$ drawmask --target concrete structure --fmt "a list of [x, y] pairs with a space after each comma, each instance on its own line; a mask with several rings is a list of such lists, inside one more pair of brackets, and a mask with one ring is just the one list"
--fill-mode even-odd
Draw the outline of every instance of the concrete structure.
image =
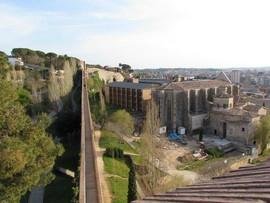
[[230, 78], [232, 82], [236, 84], [240, 84], [240, 78], [241, 74], [240, 70], [232, 70], [231, 75], [230, 73]]
[[18, 65], [19, 66], [23, 66], [24, 64], [24, 63], [21, 58], [18, 58], [14, 56], [9, 56], [8, 58], [8, 62], [13, 66]]
[[209, 110], [209, 105], [213, 100], [216, 95], [220, 95], [224, 93], [228, 94], [232, 96], [239, 96], [239, 88], [230, 82], [230, 81], [223, 72], [218, 79], [214, 80], [198, 80], [178, 82], [173, 82], [159, 88], [155, 92], [155, 98], [160, 108], [160, 115], [161, 125], [167, 126], [167, 130], [175, 130], [179, 127], [182, 126], [186, 128], [188, 134], [195, 130], [202, 128], [204, 125], [204, 120], [207, 119]]
[[152, 96], [152, 89], [156, 87], [155, 85], [143, 83], [121, 82], [112, 82], [114, 83], [109, 83], [105, 88], [105, 90], [106, 102], [112, 105], [120, 107], [126, 109], [130, 111], [143, 112], [145, 112], [146, 108], [146, 105], [147, 101], [151, 100]]

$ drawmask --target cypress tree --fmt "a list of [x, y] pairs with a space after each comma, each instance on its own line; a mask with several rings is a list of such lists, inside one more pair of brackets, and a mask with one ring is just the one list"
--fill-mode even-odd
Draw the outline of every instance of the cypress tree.
[[130, 167], [129, 175], [128, 184], [128, 203], [129, 203], [137, 199], [137, 195], [136, 180], [135, 168], [133, 162]]

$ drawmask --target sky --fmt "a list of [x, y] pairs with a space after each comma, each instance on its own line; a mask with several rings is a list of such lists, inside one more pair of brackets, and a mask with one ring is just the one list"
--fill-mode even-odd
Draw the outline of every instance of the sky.
[[4, 0], [0, 0], [0, 50], [10, 53], [14, 47], [23, 47], [74, 56], [84, 60], [88, 63], [115, 66], [119, 63], [128, 63], [134, 68], [184, 68], [193, 67], [199, 68], [254, 67], [270, 66], [270, 0], [264, 0]]

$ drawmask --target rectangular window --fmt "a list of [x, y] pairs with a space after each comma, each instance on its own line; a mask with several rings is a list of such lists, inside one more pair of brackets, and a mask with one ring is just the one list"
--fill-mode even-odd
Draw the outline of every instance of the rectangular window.
[[245, 128], [242, 128], [242, 132], [246, 131], [245, 130]]

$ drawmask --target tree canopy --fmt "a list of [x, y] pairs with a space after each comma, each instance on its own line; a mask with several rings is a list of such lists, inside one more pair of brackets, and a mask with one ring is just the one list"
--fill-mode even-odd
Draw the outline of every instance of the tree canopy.
[[109, 118], [109, 121], [113, 122], [115, 125], [120, 126], [121, 126], [122, 130], [125, 131], [130, 134], [134, 131], [134, 122], [132, 116], [125, 110], [118, 110], [112, 114]]
[[262, 119], [261, 119], [260, 123], [257, 127], [256, 131], [255, 132], [255, 139], [259, 147], [262, 154], [263, 154], [266, 149], [267, 145], [270, 141], [270, 116], [267, 116]]
[[124, 72], [132, 72], [132, 69], [130, 65], [126, 64], [119, 63], [119, 67], [121, 67]]
[[10, 67], [8, 63], [8, 61], [7, 57], [4, 52], [0, 52], [0, 79], [5, 79], [8, 71]]
[[44, 115], [33, 121], [26, 115], [24, 107], [20, 103], [20, 98], [19, 98], [15, 87], [9, 82], [0, 79], [0, 141], [0, 202], [12, 203], [19, 202], [22, 195], [23, 195], [37, 185], [45, 185], [50, 182], [53, 178], [51, 171], [53, 167], [56, 158], [62, 153], [62, 149], [61, 145], [55, 144], [52, 138], [45, 132], [48, 124], [48, 120], [44, 118]]
[[64, 69], [64, 65], [67, 60], [71, 61], [75, 61], [76, 65], [75, 63], [76, 67], [79, 63], [79, 61], [78, 59], [73, 57], [69, 57], [66, 55], [63, 56], [59, 55], [59, 56], [56, 54], [52, 52], [46, 53], [43, 52], [38, 50], [33, 50], [26, 48], [14, 48], [11, 53], [12, 53], [12, 55], [17, 57], [21, 57], [25, 64], [30, 64], [42, 66], [49, 67], [52, 65], [54, 66], [56, 70], [63, 69]]

